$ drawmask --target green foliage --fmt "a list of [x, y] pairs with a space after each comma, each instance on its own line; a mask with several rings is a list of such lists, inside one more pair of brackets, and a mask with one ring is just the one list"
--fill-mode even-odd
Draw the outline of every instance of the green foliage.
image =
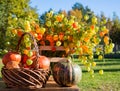
[[[0, 20], [1, 18], [0, 25], [0, 43], [1, 41], [0, 49], [4, 49], [2, 50], [6, 49], [9, 50], [7, 49], [12, 49], [14, 45], [15, 48], [16, 43], [14, 42], [18, 40], [18, 37], [14, 35], [16, 34], [14, 33], [18, 33], [17, 32], [19, 28], [24, 29], [21, 31], [24, 31], [25, 27], [25, 22], [28, 21], [34, 21], [39, 22], [38, 19], [38, 14], [36, 13], [36, 9], [31, 7], [30, 8], [29, 2], [30, 4], [30, 0], [18, 0], [20, 1], [16, 0], [0, 0]], [[8, 45], [12, 45], [12, 47], [10, 46]], [[10, 44], [7, 43], [9, 42]], [[15, 30], [16, 28], [17, 30]]]
[[84, 8], [82, 4], [77, 2], [77, 3], [74, 4], [72, 8], [74, 10], [79, 9], [77, 10], [82, 10], [80, 11], [84, 12]]
[[113, 43], [118, 44], [120, 44], [120, 36], [119, 38], [120, 34], [120, 21], [118, 17], [117, 17], [113, 19], [113, 25], [110, 31], [110, 36], [112, 39]]

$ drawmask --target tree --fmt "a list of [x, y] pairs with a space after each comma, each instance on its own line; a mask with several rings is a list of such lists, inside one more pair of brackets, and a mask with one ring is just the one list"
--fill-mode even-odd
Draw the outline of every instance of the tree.
[[89, 15], [93, 15], [95, 13], [92, 11], [91, 10], [87, 5], [85, 8], [85, 13]]
[[112, 27], [113, 24], [112, 23], [111, 19], [109, 17], [107, 20], [106, 26], [109, 30], [110, 31]]
[[77, 3], [74, 4], [72, 8], [74, 10], [76, 10], [77, 9], [82, 11], [83, 13], [85, 11], [83, 5], [82, 4], [77, 2]]
[[120, 45], [120, 40], [119, 42], [120, 38], [119, 35], [120, 37], [120, 22], [119, 17], [114, 14], [112, 22], [113, 22], [112, 26], [110, 30], [110, 37], [115, 45], [115, 46], [114, 50], [115, 48], [115, 53], [117, 51], [117, 47], [116, 46], [119, 45]]
[[68, 14], [70, 17], [71, 15], [76, 17], [78, 22], [80, 22], [83, 16], [84, 10], [84, 8], [82, 4], [77, 2], [77, 3], [74, 4], [72, 8], [73, 9], [69, 11]]
[[[13, 41], [16, 41], [18, 39], [16, 35], [15, 37], [15, 33], [17, 33], [17, 32], [19, 28], [24, 29], [21, 31], [24, 31], [25, 27], [26, 20], [27, 21], [37, 21], [38, 23], [38, 14], [36, 13], [36, 9], [31, 7], [30, 8], [29, 2], [30, 4], [30, 0], [18, 0], [20, 1], [16, 0], [0, 0], [0, 20], [1, 18], [0, 25], [0, 40], [2, 45], [0, 45], [0, 49], [7, 49], [8, 46], [11, 42], [11, 45], [15, 45]], [[15, 30], [16, 28], [17, 30]]]
[[69, 15], [71, 15], [77, 17], [77, 21], [80, 22], [80, 20], [81, 20], [83, 16], [82, 15], [82, 11], [77, 9], [73, 10], [71, 10], [69, 11]]
[[40, 24], [44, 24], [46, 20], [45, 21], [46, 13], [48, 17], [52, 17], [51, 16], [53, 13], [53, 9], [50, 8], [48, 11], [50, 13], [44, 12], [39, 18], [40, 21], [39, 22]]
[[77, 18], [77, 22], [81, 22], [82, 19], [83, 21], [85, 17], [88, 17], [87, 22], [88, 24], [90, 22], [93, 16], [95, 16], [94, 12], [92, 11], [91, 10], [88, 6], [84, 7], [82, 4], [77, 2], [77, 3], [74, 4], [72, 8], [73, 9], [68, 12], [69, 17], [71, 15], [76, 17]]
[[117, 15], [116, 18], [114, 15], [113, 21], [113, 25], [110, 32], [110, 36], [115, 44], [120, 44], [120, 40], [119, 42], [120, 38], [119, 39], [120, 32], [120, 21]]

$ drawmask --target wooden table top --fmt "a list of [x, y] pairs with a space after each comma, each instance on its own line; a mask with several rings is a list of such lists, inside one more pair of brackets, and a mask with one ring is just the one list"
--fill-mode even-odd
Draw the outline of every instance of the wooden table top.
[[55, 82], [51, 76], [49, 79], [50, 80], [48, 80], [45, 88], [32, 89], [24, 88], [5, 88], [5, 85], [3, 81], [1, 80], [0, 79], [0, 84], [2, 84], [0, 87], [0, 91], [80, 91], [79, 87], [77, 85], [70, 87], [62, 87], [55, 83]]

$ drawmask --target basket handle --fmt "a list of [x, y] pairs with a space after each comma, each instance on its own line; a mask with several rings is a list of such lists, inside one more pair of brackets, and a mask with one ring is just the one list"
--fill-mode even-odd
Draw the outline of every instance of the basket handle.
[[18, 51], [22, 40], [25, 35], [29, 35], [33, 42], [36, 53], [36, 61], [34, 61], [34, 65], [35, 69], [38, 69], [39, 68], [38, 59], [40, 56], [38, 46], [36, 40], [33, 35], [27, 32], [23, 33], [18, 42], [16, 50], [17, 50], [18, 53]]

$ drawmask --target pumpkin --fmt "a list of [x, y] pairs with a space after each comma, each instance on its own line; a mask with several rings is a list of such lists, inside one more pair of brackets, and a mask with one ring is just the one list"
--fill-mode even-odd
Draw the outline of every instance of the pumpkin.
[[20, 68], [18, 62], [14, 61], [10, 61], [6, 64], [6, 68], [9, 69]]
[[38, 60], [39, 68], [44, 69], [46, 70], [50, 68], [50, 60], [45, 56], [39, 56]]
[[56, 83], [62, 86], [72, 86], [76, 84], [81, 80], [82, 72], [80, 66], [76, 64], [72, 64], [68, 59], [66, 63], [65, 60], [63, 63], [63, 61], [56, 63], [53, 67], [52, 71], [53, 73], [53, 77]]
[[2, 63], [5, 65], [10, 61], [15, 61], [19, 63], [20, 63], [21, 59], [21, 55], [19, 53], [15, 52], [9, 52], [5, 54], [2, 59]]

